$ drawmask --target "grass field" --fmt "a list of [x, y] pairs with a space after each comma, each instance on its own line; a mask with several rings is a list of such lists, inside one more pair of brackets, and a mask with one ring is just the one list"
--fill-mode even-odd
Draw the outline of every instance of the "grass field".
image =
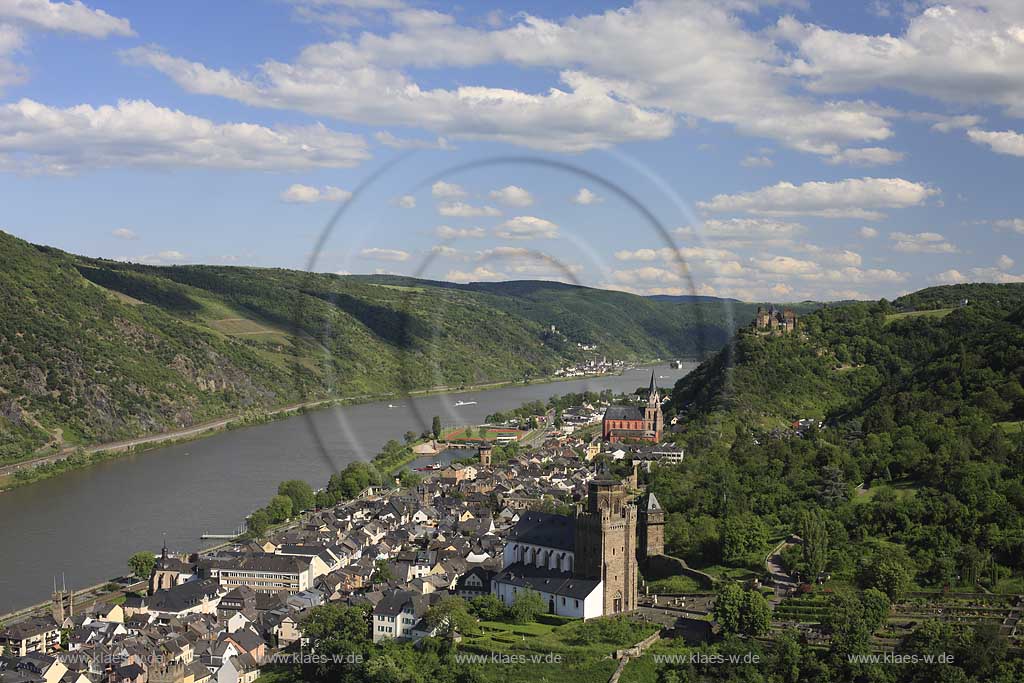
[[892, 492], [898, 500], [901, 500], [915, 496], [919, 487], [917, 485], [906, 482], [899, 482], [892, 484], [881, 484], [873, 486], [862, 493], [854, 497], [853, 504], [861, 504], [869, 502], [874, 498], [884, 491]]
[[1017, 421], [1013, 422], [1001, 422], [995, 424], [1002, 429], [1009, 434], [1015, 434], [1024, 432], [1024, 421]]
[[678, 575], [648, 582], [648, 589], [651, 594], [664, 594], [693, 593], [702, 591], [700, 584], [695, 580], [687, 576]]
[[919, 311], [914, 311], [887, 315], [885, 320], [886, 324], [899, 320], [916, 317], [943, 318], [955, 309], [949, 308], [944, 309], [939, 309]]

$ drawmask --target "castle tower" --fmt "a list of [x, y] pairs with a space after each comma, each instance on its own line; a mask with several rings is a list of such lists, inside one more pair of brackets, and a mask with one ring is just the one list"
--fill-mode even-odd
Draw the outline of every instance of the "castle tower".
[[601, 580], [603, 584], [603, 615], [610, 615], [630, 611], [636, 608], [638, 596], [638, 566], [636, 554], [637, 508], [628, 501], [624, 485], [605, 472], [590, 482], [586, 507], [577, 504], [574, 553], [574, 572], [576, 576]]
[[66, 581], [62, 575], [62, 584], [59, 591], [54, 578], [54, 590], [52, 594], [51, 614], [53, 618], [59, 625], [63, 625], [65, 619], [70, 618], [74, 615], [74, 592], [66, 589]]
[[641, 507], [639, 514], [640, 527], [639, 532], [639, 557], [641, 561], [653, 556], [664, 554], [664, 535], [665, 513], [654, 493], [650, 492], [646, 497], [646, 501]]
[[644, 423], [645, 431], [654, 432], [656, 442], [660, 441], [663, 429], [663, 416], [661, 408], [660, 394], [656, 382], [654, 370], [652, 372], [647, 403], [644, 409]]
[[492, 446], [489, 442], [485, 441], [481, 443], [478, 452], [480, 466], [485, 467], [490, 467], [492, 464]]

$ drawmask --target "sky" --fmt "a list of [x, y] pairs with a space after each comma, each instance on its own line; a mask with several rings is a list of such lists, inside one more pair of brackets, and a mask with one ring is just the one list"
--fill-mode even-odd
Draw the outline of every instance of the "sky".
[[166, 4], [133, 0], [0, 0], [0, 231], [76, 253], [149, 264], [200, 263], [298, 268], [337, 273], [395, 273], [460, 282], [547, 278], [643, 294], [699, 294], [773, 302], [893, 297], [937, 283], [1024, 281], [1024, 3], [1017, 0], [863, 0], [643, 0], [636, 2], [445, 2], [408, 0], [182, 0]]

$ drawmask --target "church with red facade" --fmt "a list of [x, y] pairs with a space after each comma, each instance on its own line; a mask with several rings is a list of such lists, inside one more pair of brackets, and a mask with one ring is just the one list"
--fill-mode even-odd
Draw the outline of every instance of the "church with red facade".
[[649, 393], [646, 405], [642, 407], [633, 405], [627, 406], [609, 406], [606, 410], [602, 423], [602, 431], [603, 439], [612, 443], [628, 440], [644, 441], [657, 443], [661, 441], [664, 424], [659, 390], [656, 384], [654, 371], [652, 372]]

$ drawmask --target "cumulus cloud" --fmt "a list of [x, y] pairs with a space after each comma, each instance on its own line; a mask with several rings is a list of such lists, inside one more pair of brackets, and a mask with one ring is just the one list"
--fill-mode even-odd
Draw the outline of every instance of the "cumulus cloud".
[[844, 150], [827, 158], [826, 162], [833, 165], [846, 164], [860, 166], [873, 166], [895, 164], [904, 158], [904, 153], [880, 147], [868, 147], [866, 148], [852, 148]]
[[171, 249], [161, 251], [157, 253], [138, 256], [123, 256], [116, 259], [120, 261], [150, 265], [171, 265], [189, 261], [186, 254], [178, 250]]
[[280, 194], [280, 198], [284, 201], [290, 203], [313, 203], [322, 201], [343, 202], [351, 198], [352, 193], [344, 189], [329, 185], [321, 187], [317, 187], [300, 184], [293, 184]]
[[416, 207], [416, 198], [412, 195], [404, 195], [399, 197], [394, 200], [394, 204], [400, 208], [407, 209], [411, 209]]
[[445, 280], [453, 282], [465, 283], [479, 281], [499, 281], [509, 279], [507, 275], [498, 271], [489, 268], [485, 266], [477, 266], [472, 271], [450, 270], [445, 276]]
[[[386, 34], [366, 31], [354, 37], [309, 46], [292, 62], [267, 60], [250, 75], [193, 62], [148, 47], [125, 52], [126, 59], [158, 69], [191, 92], [222, 95], [256, 106], [286, 108], [363, 123], [423, 127], [445, 136], [496, 140], [538, 148], [575, 152], [629, 141], [662, 139], [672, 134], [677, 118], [702, 119], [734, 127], [745, 134], [774, 139], [794, 149], [830, 156], [852, 143], [878, 142], [893, 135], [884, 113], [863, 103], [825, 100], [796, 94], [783, 68], [791, 61], [768, 32], [748, 30], [740, 13], [752, 9], [755, 3], [682, 0], [674, 3], [651, 2], [553, 21], [523, 13], [501, 28], [461, 25], [450, 15], [428, 10], [403, 10], [392, 14], [394, 29]], [[410, 73], [451, 67], [463, 69], [490, 64], [546, 69], [558, 73], [558, 85], [540, 93], [472, 85], [424, 88]]]
[[105, 38], [112, 35], [123, 36], [131, 36], [135, 34], [127, 19], [115, 17], [101, 10], [89, 8], [79, 0], [68, 2], [52, 2], [48, 0], [8, 0], [0, 3], [0, 20], [7, 20], [46, 30], [76, 33], [96, 38]]
[[521, 207], [531, 206], [534, 202], [532, 195], [526, 189], [513, 185], [509, 185], [500, 189], [491, 191], [489, 194], [490, 198], [506, 206]]
[[486, 236], [486, 231], [480, 227], [473, 227], [459, 228], [446, 225], [440, 225], [435, 230], [436, 235], [440, 238], [445, 239], [474, 238], [482, 238]]
[[440, 137], [433, 140], [429, 140], [409, 138], [400, 138], [386, 131], [379, 131], [373, 135], [377, 142], [385, 146], [397, 149], [428, 149], [449, 150], [454, 149], [449, 143], [446, 138]]
[[1003, 107], [1011, 116], [1024, 116], [1024, 72], [1019, 67], [1024, 61], [1024, 42], [1021, 38], [1024, 6], [1014, 1], [948, 0], [941, 4], [926, 3], [910, 20], [901, 35], [866, 35], [826, 29], [785, 17], [778, 22], [776, 34], [796, 45], [797, 55], [786, 68], [787, 72], [803, 79], [811, 90], [823, 93], [873, 91], [879, 88], [893, 88], [950, 102], [975, 104], [982, 102]]
[[411, 255], [405, 251], [396, 249], [380, 248], [367, 248], [360, 251], [360, 256], [367, 259], [373, 260], [397, 262], [403, 262], [408, 260]]
[[448, 183], [444, 181], [437, 181], [432, 185], [431, 190], [432, 195], [436, 198], [443, 199], [459, 199], [467, 197], [468, 194], [462, 186], [452, 183]]
[[871, 227], [867, 226], [864, 226], [859, 229], [858, 234], [863, 238], [868, 239], [872, 239], [878, 236], [879, 232], [876, 228]]
[[1014, 266], [1015, 262], [1012, 258], [1004, 254], [999, 257], [997, 261], [997, 265], [1000, 269], [1005, 270], [1009, 270]]
[[118, 228], [111, 231], [111, 235], [119, 239], [126, 240], [136, 240], [138, 237], [136, 233], [132, 230], [128, 228]]
[[968, 278], [958, 270], [954, 269], [950, 269], [929, 277], [929, 281], [939, 284], [956, 284], [966, 282]]
[[989, 131], [977, 129], [971, 129], [967, 131], [968, 139], [976, 143], [987, 145], [996, 153], [1013, 156], [1024, 157], [1024, 134], [1013, 131]]
[[930, 232], [911, 233], [893, 232], [888, 236], [895, 242], [893, 249], [900, 252], [907, 253], [956, 253], [960, 250], [954, 245], [948, 242], [944, 236], [938, 233]]
[[774, 161], [770, 158], [766, 156], [755, 156], [751, 155], [746, 157], [740, 161], [740, 165], [744, 167], [770, 167], [774, 166]]
[[784, 243], [805, 232], [807, 227], [799, 223], [766, 218], [732, 218], [728, 219], [708, 219], [699, 226], [687, 226], [678, 228], [673, 232], [682, 237], [700, 237], [707, 240], [727, 242], [731, 245], [741, 246], [759, 242], [771, 242]]
[[658, 282], [676, 282], [682, 279], [679, 273], [671, 269], [648, 266], [632, 269], [620, 270], [616, 270], [611, 273], [613, 280], [621, 284], [630, 284]]
[[454, 217], [469, 217], [492, 216], [498, 216], [502, 213], [497, 209], [491, 206], [478, 206], [459, 201], [453, 202], [444, 202], [438, 205], [438, 211], [440, 215]]
[[763, 259], [754, 258], [750, 259], [752, 264], [760, 270], [767, 273], [780, 274], [803, 274], [816, 272], [819, 269], [818, 264], [812, 261], [798, 259], [787, 256], [774, 256], [774, 257]]
[[532, 216], [517, 216], [502, 223], [496, 233], [498, 237], [509, 239], [527, 239], [540, 238], [553, 239], [558, 237], [558, 225], [548, 220]]
[[1013, 219], [1002, 219], [994, 221], [993, 224], [997, 230], [1010, 230], [1024, 235], [1024, 218], [1015, 218]]
[[569, 200], [573, 203], [580, 205], [589, 205], [599, 203], [604, 201], [604, 199], [586, 187], [583, 187]]
[[833, 218], [854, 218], [877, 220], [885, 216], [878, 209], [906, 208], [923, 204], [928, 197], [939, 193], [938, 189], [899, 178], [859, 178], [833, 182], [813, 181], [799, 185], [783, 182], [751, 192], [730, 195], [721, 193], [707, 202], [698, 202], [699, 209], [712, 212], [738, 212], [773, 216], [806, 215]]
[[267, 170], [348, 167], [368, 158], [365, 141], [358, 135], [336, 132], [321, 125], [270, 128], [248, 123], [219, 123], [155, 105], [147, 101], [121, 101], [115, 106], [78, 105], [66, 108], [51, 107], [29, 99], [0, 106], [0, 160], [5, 166], [46, 173], [68, 173], [83, 169], [119, 166], [152, 167], [206, 167]]

